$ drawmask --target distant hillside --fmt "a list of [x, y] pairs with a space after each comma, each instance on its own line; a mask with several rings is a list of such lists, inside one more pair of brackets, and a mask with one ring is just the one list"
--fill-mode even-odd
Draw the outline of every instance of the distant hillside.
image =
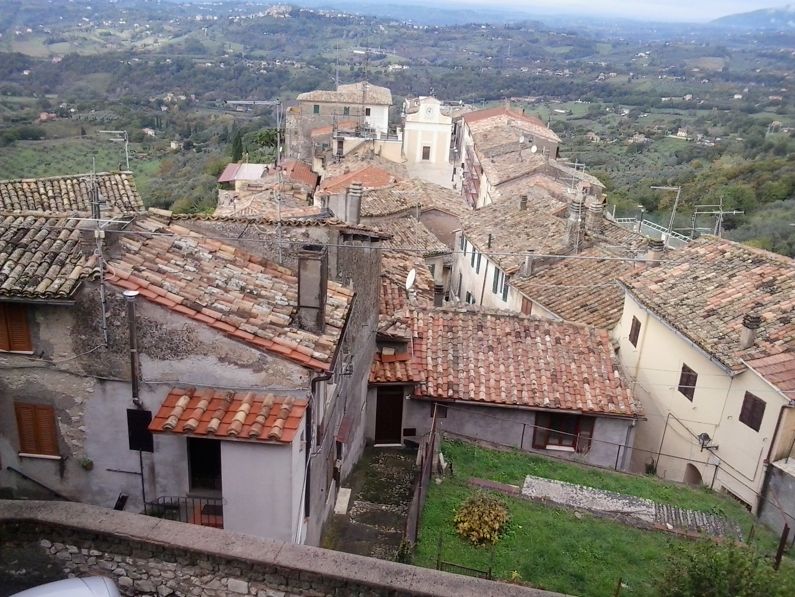
[[759, 29], [791, 30], [795, 29], [795, 5], [789, 4], [781, 7], [774, 8], [762, 9], [749, 12], [730, 15], [712, 21], [713, 24], [723, 26], [739, 28]]

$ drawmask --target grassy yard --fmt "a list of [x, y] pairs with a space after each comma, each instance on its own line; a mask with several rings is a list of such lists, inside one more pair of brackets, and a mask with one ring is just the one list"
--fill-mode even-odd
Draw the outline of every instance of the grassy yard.
[[[442, 558], [455, 563], [485, 570], [492, 561], [495, 577], [508, 580], [515, 576], [537, 587], [572, 594], [594, 597], [614, 595], [620, 577], [626, 586], [620, 595], [653, 595], [655, 582], [664, 570], [666, 554], [676, 545], [690, 547], [692, 542], [665, 534], [637, 529], [584, 514], [544, 506], [525, 500], [501, 496], [511, 514], [511, 522], [506, 533], [493, 549], [474, 546], [459, 538], [454, 529], [453, 518], [455, 510], [474, 490], [466, 483], [471, 476], [520, 486], [527, 474], [576, 483], [647, 498], [682, 507], [722, 513], [749, 529], [753, 519], [740, 505], [715, 493], [664, 482], [654, 478], [619, 474], [516, 452], [491, 451], [460, 442], [446, 442], [443, 447], [444, 455], [453, 463], [455, 476], [446, 478], [441, 485], [431, 484], [423, 514], [414, 564], [435, 568], [440, 535], [442, 539]], [[766, 554], [775, 549], [775, 537], [757, 528], [758, 547]], [[787, 557], [780, 573], [791, 581], [795, 576], [795, 567]]]

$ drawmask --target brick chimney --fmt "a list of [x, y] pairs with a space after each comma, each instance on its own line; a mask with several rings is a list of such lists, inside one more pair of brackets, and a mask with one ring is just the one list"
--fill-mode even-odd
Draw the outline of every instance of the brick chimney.
[[659, 265], [661, 259], [663, 254], [665, 244], [663, 240], [653, 239], [648, 239], [648, 249], [646, 254], [647, 264], [650, 268]]
[[579, 251], [579, 247], [583, 240], [583, 216], [584, 198], [581, 192], [577, 192], [572, 198], [569, 204], [567, 225], [566, 228], [566, 242], [568, 246], [574, 248], [575, 252]]
[[346, 223], [353, 225], [357, 225], [360, 223], [361, 211], [361, 205], [363, 190], [362, 184], [359, 182], [353, 182], [347, 191], [346, 200], [345, 215], [344, 219]]
[[519, 209], [524, 212], [527, 208], [528, 195], [524, 194], [520, 196], [519, 205]]
[[298, 326], [302, 329], [317, 333], [323, 333], [325, 325], [325, 312], [327, 296], [327, 249], [322, 245], [307, 244], [302, 246], [298, 253], [298, 309], [296, 318]]
[[534, 259], [533, 250], [529, 250], [526, 256], [522, 272], [523, 275], [529, 277], [533, 275], [534, 271]]
[[596, 196], [589, 196], [587, 203], [587, 210], [585, 216], [585, 227], [588, 232], [595, 235], [600, 235], [603, 233], [604, 225], [604, 219], [603, 215], [604, 207], [604, 202]]
[[761, 316], [752, 314], [746, 314], [743, 319], [742, 326], [740, 333], [740, 349], [744, 350], [752, 347], [755, 341], [757, 331], [761, 324], [762, 320]]

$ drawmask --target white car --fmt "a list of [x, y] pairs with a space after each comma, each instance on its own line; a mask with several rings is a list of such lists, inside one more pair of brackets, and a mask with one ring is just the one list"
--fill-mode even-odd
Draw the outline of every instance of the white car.
[[53, 582], [16, 593], [10, 597], [122, 597], [112, 580], [104, 577], [88, 577], [86, 578], [74, 578]]

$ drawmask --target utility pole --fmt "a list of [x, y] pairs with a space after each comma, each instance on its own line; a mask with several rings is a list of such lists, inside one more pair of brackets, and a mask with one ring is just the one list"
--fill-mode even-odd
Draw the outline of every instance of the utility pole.
[[100, 130], [99, 132], [102, 134], [114, 135], [117, 136], [108, 140], [115, 142], [123, 142], [124, 144], [126, 164], [126, 170], [130, 172], [129, 155], [128, 147], [129, 143], [128, 134], [126, 130]]
[[275, 164], [278, 166], [281, 160], [281, 126], [283, 106], [280, 99], [274, 100], [226, 100], [225, 103], [229, 105], [252, 105], [256, 106], [260, 105], [265, 106], [272, 106], [276, 108], [277, 149]]
[[681, 186], [651, 186], [650, 188], [654, 190], [676, 191], [676, 195], [669, 224], [665, 241], [666, 246], [668, 246], [669, 241], [673, 227], [681, 192]]

